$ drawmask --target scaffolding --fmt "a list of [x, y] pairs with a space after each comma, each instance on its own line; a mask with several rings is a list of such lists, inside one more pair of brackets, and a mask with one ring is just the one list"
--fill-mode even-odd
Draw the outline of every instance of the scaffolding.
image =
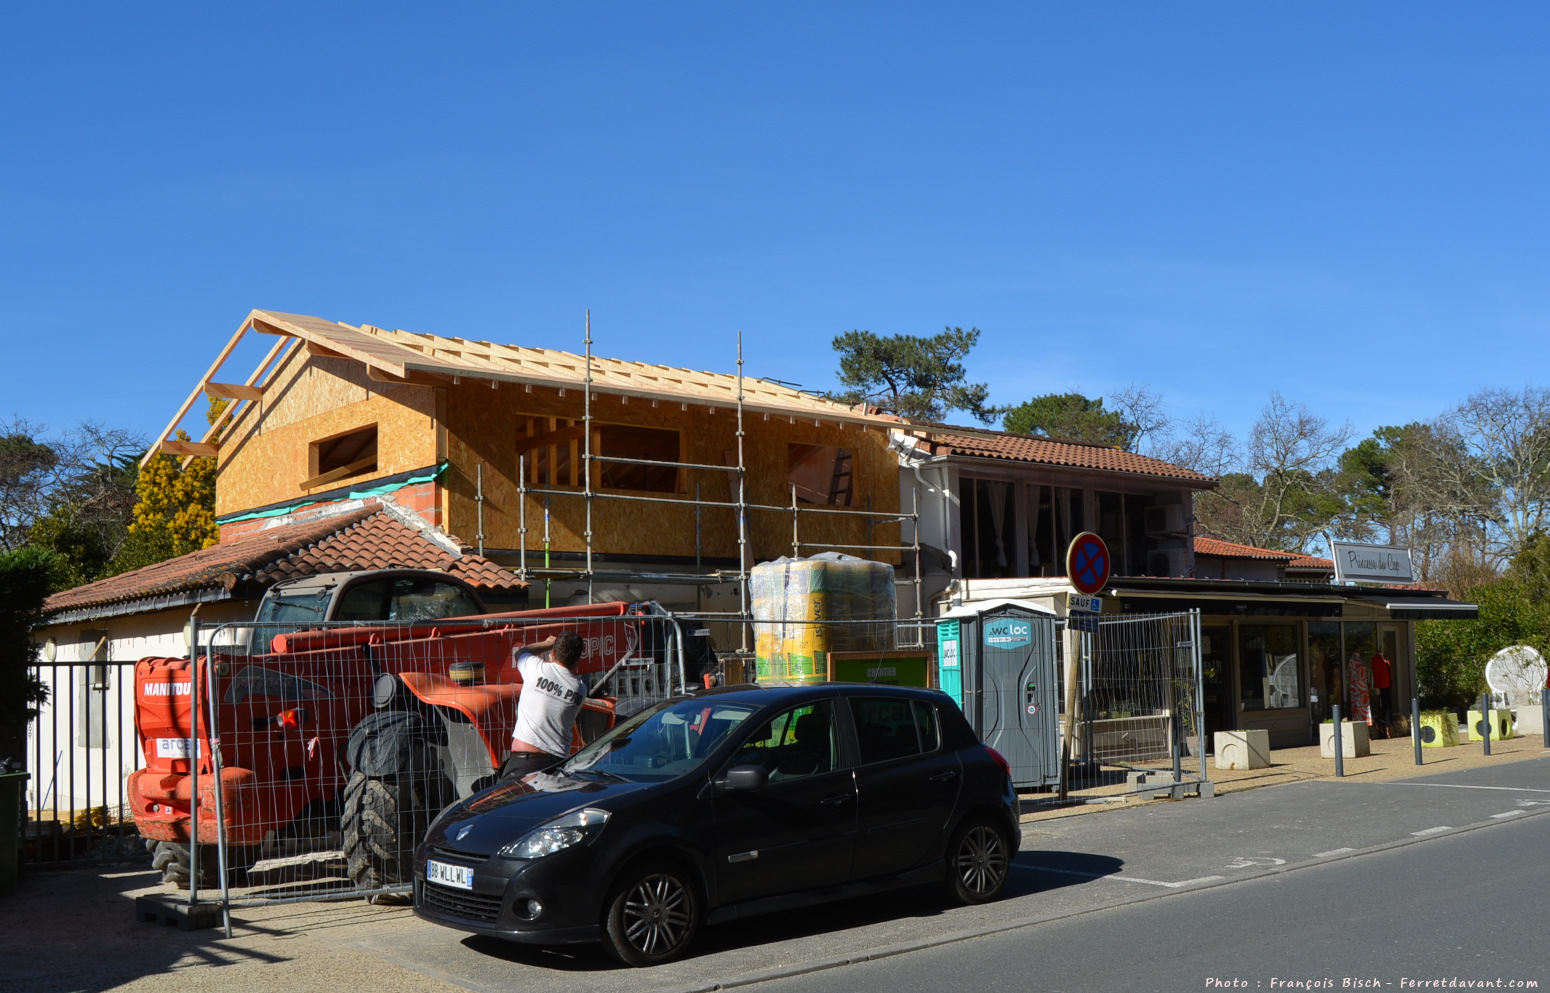
[[[593, 602], [596, 581], [601, 579], [703, 585], [736, 583], [740, 608], [733, 612], [697, 612], [698, 616], [738, 623], [743, 654], [749, 652], [749, 626], [753, 624], [748, 587], [750, 570], [749, 513], [790, 514], [793, 557], [801, 557], [805, 550], [822, 549], [846, 552], [896, 553], [913, 556], [913, 577], [895, 580], [895, 586], [914, 586], [914, 618], [917, 629], [923, 616], [923, 579], [921, 569], [919, 488], [913, 488], [910, 513], [880, 514], [869, 509], [801, 506], [793, 483], [790, 506], [758, 504], [748, 500], [748, 477], [744, 448], [744, 366], [742, 334], [737, 340], [736, 464], [731, 466], [679, 461], [630, 458], [593, 453], [593, 350], [589, 310], [585, 323], [581, 471], [581, 490], [528, 485], [526, 453], [518, 455], [519, 561], [517, 575], [524, 581], [585, 580], [588, 603]], [[694, 507], [695, 521], [695, 571], [687, 573], [599, 572], [594, 566], [593, 505], [598, 499]], [[637, 465], [675, 470], [736, 473], [735, 500], [704, 499], [697, 482], [694, 497], [656, 496], [611, 492], [593, 486], [593, 467], [604, 463]], [[584, 501], [584, 568], [555, 568], [550, 559], [550, 507], [556, 497]], [[738, 567], [734, 572], [702, 570], [701, 517], [706, 508], [725, 508], [735, 514]], [[869, 541], [864, 544], [837, 544], [802, 540], [802, 515], [861, 517], [867, 520]], [[543, 566], [529, 568], [527, 506], [530, 495], [544, 499]], [[911, 544], [873, 544], [871, 534], [878, 524], [911, 522]]]

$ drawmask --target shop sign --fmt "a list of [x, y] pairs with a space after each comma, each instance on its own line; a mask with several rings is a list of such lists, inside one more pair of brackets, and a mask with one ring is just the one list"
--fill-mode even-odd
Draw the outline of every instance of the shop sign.
[[1349, 581], [1400, 584], [1409, 584], [1415, 581], [1411, 556], [1408, 548], [1362, 544], [1334, 541], [1331, 546], [1337, 584]]

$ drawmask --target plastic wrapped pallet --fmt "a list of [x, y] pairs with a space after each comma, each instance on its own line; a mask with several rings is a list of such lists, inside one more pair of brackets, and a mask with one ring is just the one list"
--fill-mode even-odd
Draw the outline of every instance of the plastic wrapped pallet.
[[756, 632], [756, 669], [760, 681], [823, 681], [828, 678], [828, 653], [836, 651], [884, 651], [895, 647], [896, 598], [893, 566], [832, 552], [801, 559], [783, 558], [753, 566], [750, 578], [750, 594]]

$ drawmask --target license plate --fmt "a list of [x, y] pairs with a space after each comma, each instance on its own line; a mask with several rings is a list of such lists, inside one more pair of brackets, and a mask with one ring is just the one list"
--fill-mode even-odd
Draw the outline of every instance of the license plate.
[[442, 863], [429, 859], [426, 864], [426, 881], [467, 890], [471, 890], [473, 886], [473, 869], [466, 867]]

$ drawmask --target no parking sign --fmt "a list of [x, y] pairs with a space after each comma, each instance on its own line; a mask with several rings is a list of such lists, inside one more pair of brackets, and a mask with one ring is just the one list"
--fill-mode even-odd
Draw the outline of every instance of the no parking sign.
[[1081, 594], [1094, 595], [1103, 589], [1112, 573], [1109, 552], [1101, 536], [1091, 532], [1082, 532], [1074, 537], [1068, 549], [1066, 560], [1066, 573], [1069, 581]]

